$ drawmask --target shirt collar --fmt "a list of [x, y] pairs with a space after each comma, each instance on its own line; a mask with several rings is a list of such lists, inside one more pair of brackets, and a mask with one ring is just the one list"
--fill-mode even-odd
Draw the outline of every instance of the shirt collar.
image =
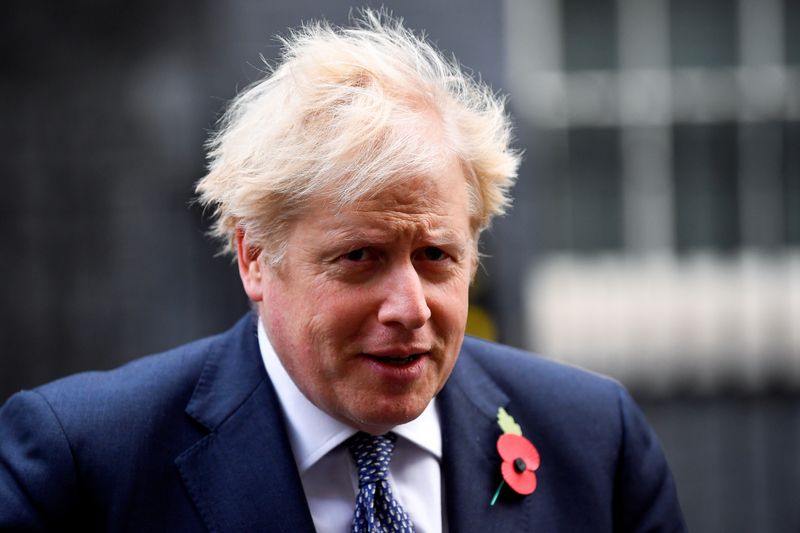
[[[329, 452], [353, 435], [357, 430], [335, 419], [314, 405], [298, 388], [283, 366], [268, 338], [260, 318], [258, 322], [258, 341], [263, 362], [276, 391], [286, 420], [291, 446], [301, 475]], [[441, 460], [442, 448], [440, 421], [434, 398], [419, 417], [407, 423], [395, 427], [392, 431], [432, 454], [437, 460]]]

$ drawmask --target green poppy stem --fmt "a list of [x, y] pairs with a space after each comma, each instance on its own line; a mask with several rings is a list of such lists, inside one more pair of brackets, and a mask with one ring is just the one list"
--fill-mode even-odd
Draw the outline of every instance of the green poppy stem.
[[490, 506], [494, 506], [501, 490], [504, 484], [504, 480], [502, 480], [492, 499], [490, 503]]

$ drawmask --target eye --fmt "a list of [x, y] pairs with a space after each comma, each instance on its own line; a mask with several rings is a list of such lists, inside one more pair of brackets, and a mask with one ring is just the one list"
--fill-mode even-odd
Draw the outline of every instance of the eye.
[[448, 256], [444, 251], [439, 248], [435, 247], [427, 247], [421, 250], [421, 259], [428, 261], [440, 261], [445, 260]]
[[340, 257], [349, 261], [360, 262], [368, 260], [372, 258], [371, 252], [366, 248], [360, 248], [347, 252]]

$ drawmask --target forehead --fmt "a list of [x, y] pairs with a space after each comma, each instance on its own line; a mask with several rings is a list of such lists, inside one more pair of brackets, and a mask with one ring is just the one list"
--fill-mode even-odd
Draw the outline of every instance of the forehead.
[[373, 193], [346, 205], [341, 211], [369, 215], [379, 215], [384, 213], [388, 216], [401, 214], [414, 215], [440, 214], [445, 215], [461, 211], [461, 199], [466, 200], [466, 194], [459, 194], [466, 191], [466, 182], [461, 179], [455, 179], [451, 176], [444, 175], [442, 180], [432, 180], [424, 178], [412, 178], [398, 181], [378, 192]]
[[312, 201], [294, 229], [315, 229], [323, 231], [332, 237], [346, 238], [348, 233], [378, 236], [380, 232], [430, 234], [469, 234], [470, 222], [467, 183], [459, 163], [455, 160], [433, 176], [422, 175], [396, 179], [390, 185], [356, 200], [341, 204], [324, 197]]

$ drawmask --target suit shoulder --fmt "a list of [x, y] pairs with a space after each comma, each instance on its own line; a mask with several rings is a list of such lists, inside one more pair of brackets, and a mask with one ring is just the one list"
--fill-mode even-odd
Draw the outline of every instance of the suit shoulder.
[[[542, 464], [536, 475], [542, 490], [555, 494], [569, 494], [570, 505], [597, 510], [584, 515], [591, 518], [579, 526], [567, 529], [585, 531], [602, 529], [601, 523], [616, 524], [615, 531], [685, 531], [673, 481], [657, 438], [641, 411], [621, 384], [610, 378], [572, 366], [557, 362], [511, 347], [467, 337], [461, 355], [464, 359], [460, 372], [461, 382], [472, 384], [458, 399], [463, 402], [485, 395], [484, 390], [494, 388], [502, 393], [505, 407], [538, 449]], [[492, 398], [499, 399], [500, 393], [494, 392]]]
[[634, 403], [625, 389], [617, 380], [574, 366], [548, 359], [536, 354], [508, 346], [468, 337], [465, 341], [461, 356], [465, 356], [464, 367], [472, 367], [472, 372], [481, 372], [510, 399], [509, 406], [517, 410], [535, 410], [539, 423], [558, 424], [567, 421], [577, 423], [588, 428], [598, 426], [598, 434], [611, 435], [608, 430], [612, 428], [622, 429], [621, 410], [624, 404]]
[[528, 389], [534, 386], [555, 392], [560, 391], [571, 394], [580, 391], [579, 397], [593, 396], [597, 395], [604, 396], [610, 395], [615, 401], [619, 393], [624, 390], [621, 384], [612, 378], [575, 366], [545, 358], [540, 355], [513, 347], [472, 337], [465, 337], [463, 352], [477, 363], [485, 372], [502, 385], [513, 387], [521, 385]]
[[179, 346], [166, 351], [141, 357], [111, 370], [84, 372], [65, 377], [33, 389], [49, 399], [57, 400], [62, 397], [80, 395], [81, 390], [90, 392], [95, 399], [106, 394], [116, 396], [152, 393], [159, 389], [180, 386], [182, 381], [192, 382], [196, 380], [210, 348], [219, 336], [214, 336]]
[[195, 341], [157, 354], [145, 356], [111, 370], [83, 372], [62, 378], [33, 389], [49, 406], [66, 430], [78, 428], [84, 431], [113, 426], [123, 420], [131, 427], [144, 424], [148, 425], [179, 416], [190, 399], [209, 353], [220, 339], [219, 335]]

